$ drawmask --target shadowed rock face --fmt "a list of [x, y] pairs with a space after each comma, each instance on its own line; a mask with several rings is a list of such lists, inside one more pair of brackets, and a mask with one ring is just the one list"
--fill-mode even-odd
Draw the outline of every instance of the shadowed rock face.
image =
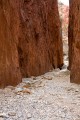
[[1, 0], [0, 3], [0, 87], [4, 87], [8, 85], [17, 85], [20, 81], [21, 83], [21, 75], [19, 67], [19, 62], [17, 49], [18, 39], [18, 29], [19, 27], [17, 10], [17, 5], [16, 1], [18, 0]]
[[70, 66], [69, 66], [71, 70], [71, 74], [70, 79], [71, 77], [71, 82], [78, 83], [80, 83], [80, 0], [70, 0], [70, 15], [69, 30], [69, 45], [70, 49], [69, 47], [69, 52]]
[[70, 8], [69, 11], [69, 22], [68, 33], [68, 37], [69, 51], [69, 68], [68, 66], [69, 70], [71, 69], [72, 57], [72, 48], [73, 38], [74, 40], [73, 35], [73, 25], [74, 27], [73, 20], [74, 22], [73, 17], [73, 13], [74, 15], [73, 10], [73, 4], [72, 0], [70, 0], [69, 3]]
[[32, 75], [34, 76], [42, 74], [54, 68], [61, 67], [63, 64], [63, 58], [62, 45], [62, 41], [61, 36], [59, 16], [58, 11], [58, 7], [57, 0], [32, 0], [26, 1], [28, 0], [23, 0], [20, 7], [20, 17], [21, 23], [20, 27], [21, 29], [19, 41], [18, 48], [20, 64], [21, 70], [23, 77], [31, 76]]
[[63, 60], [62, 43], [60, 27], [60, 23], [59, 19], [58, 8], [57, 0], [1, 0], [0, 3], [0, 42], [1, 40], [0, 47], [0, 87], [4, 87], [8, 85], [17, 85], [20, 81], [21, 83], [21, 76], [25, 77], [34, 76], [40, 75], [54, 68], [61, 67], [63, 64]]

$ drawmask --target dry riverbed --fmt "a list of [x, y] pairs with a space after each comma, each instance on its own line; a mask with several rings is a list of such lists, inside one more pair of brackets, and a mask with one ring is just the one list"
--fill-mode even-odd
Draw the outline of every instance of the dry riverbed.
[[68, 71], [65, 66], [63, 70], [61, 70], [57, 69], [43, 75], [35, 78], [35, 77], [24, 79], [23, 78], [23, 82], [15, 88], [10, 86], [6, 88], [3, 91], [1, 88], [0, 93], [0, 120], [80, 120], [80, 85], [75, 85], [77, 84], [70, 83], [69, 78], [69, 71]]

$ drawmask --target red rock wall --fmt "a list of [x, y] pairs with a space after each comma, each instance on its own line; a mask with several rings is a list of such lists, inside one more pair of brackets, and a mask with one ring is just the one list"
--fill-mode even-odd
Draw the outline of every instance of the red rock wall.
[[61, 33], [60, 28], [60, 24], [58, 11], [58, 7], [57, 0], [1, 0], [0, 3], [0, 51], [0, 87], [4, 87], [8, 85], [17, 85], [20, 81], [21, 83], [21, 78], [24, 77], [35, 76], [40, 75], [54, 68], [61, 67], [63, 64], [63, 58]]
[[72, 23], [73, 19], [73, 10], [72, 9], [73, 5], [72, 1], [69, 1], [69, 8], [70, 6], [69, 13], [69, 22], [68, 33], [68, 37], [69, 51], [69, 67], [68, 65], [69, 71], [71, 69], [72, 57], [72, 48], [73, 38], [74, 40], [73, 35], [73, 21]]
[[18, 36], [19, 25], [18, 21], [17, 6], [17, 0], [1, 0], [0, 3], [0, 87], [4, 87], [8, 85], [17, 85], [20, 81], [21, 83], [21, 75], [19, 67], [19, 59], [17, 50]]
[[80, 0], [70, 0], [70, 14], [69, 19], [70, 17], [69, 26], [69, 56], [70, 66], [69, 66], [71, 70], [71, 77], [70, 75], [71, 82], [78, 83], [80, 83]]
[[28, 0], [24, 0], [23, 2], [22, 0], [20, 11], [21, 24], [20, 26], [21, 30], [20, 34], [18, 50], [19, 50], [19, 55], [21, 71], [23, 76], [24, 77], [33, 75], [34, 76], [42, 74], [54, 68], [61, 67], [63, 64], [63, 58], [62, 45], [62, 41], [61, 37], [62, 37], [60, 32], [60, 23], [59, 19], [58, 8], [57, 0], [32, 0], [26, 1]]

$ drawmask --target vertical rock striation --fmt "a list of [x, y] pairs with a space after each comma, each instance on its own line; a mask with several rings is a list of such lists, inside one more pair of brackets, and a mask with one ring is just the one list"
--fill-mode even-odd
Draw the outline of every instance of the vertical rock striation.
[[42, 74], [54, 68], [61, 67], [63, 64], [63, 58], [62, 41], [60, 27], [59, 15], [58, 10], [58, 5], [57, 0], [23, 0], [20, 7], [20, 21], [21, 19], [20, 28], [21, 30], [19, 39], [18, 50], [19, 54], [20, 66], [23, 77], [25, 77], [33, 75], [33, 76]]
[[4, 87], [8, 85], [17, 85], [20, 81], [21, 83], [21, 75], [19, 67], [19, 60], [17, 48], [18, 40], [18, 36], [19, 24], [18, 13], [17, 4], [17, 0], [1, 0], [0, 3], [0, 87]]
[[70, 0], [70, 14], [69, 19], [70, 17], [69, 24], [69, 60], [70, 64], [69, 67], [71, 70], [71, 77], [70, 75], [71, 82], [78, 83], [80, 83], [80, 0]]
[[4, 87], [8, 85], [16, 85], [20, 82], [22, 77], [27, 77], [40, 75], [54, 68], [61, 67], [63, 64], [63, 56], [62, 41], [62, 37], [61, 33], [58, 9], [58, 5], [57, 0], [1, 0], [0, 3], [0, 87]]

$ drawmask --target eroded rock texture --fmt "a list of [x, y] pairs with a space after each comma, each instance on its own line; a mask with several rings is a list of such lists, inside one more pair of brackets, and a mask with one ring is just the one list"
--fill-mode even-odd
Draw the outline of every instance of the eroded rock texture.
[[21, 76], [25, 77], [34, 76], [40, 75], [54, 68], [61, 67], [63, 64], [63, 59], [62, 44], [60, 26], [59, 16], [58, 11], [58, 7], [57, 0], [1, 0], [0, 3], [0, 87], [3, 87], [9, 85], [17, 85], [20, 81], [21, 83]]
[[57, 0], [23, 0], [20, 7], [20, 18], [21, 22], [20, 27], [21, 31], [20, 33], [18, 49], [19, 55], [20, 64], [21, 70], [23, 77], [39, 75], [44, 73], [54, 68], [61, 67], [63, 64], [63, 59], [62, 44], [60, 27], [60, 23], [59, 19], [58, 8]]
[[71, 76], [70, 79], [71, 77], [71, 82], [78, 83], [80, 83], [80, 0], [70, 0], [70, 15], [69, 30], [69, 56], [70, 66], [69, 66], [71, 70]]
[[0, 0], [0, 87], [4, 87], [8, 85], [17, 85], [20, 81], [21, 83], [21, 75], [19, 67], [18, 50], [17, 52], [18, 37], [19, 25], [18, 17], [17, 0]]

